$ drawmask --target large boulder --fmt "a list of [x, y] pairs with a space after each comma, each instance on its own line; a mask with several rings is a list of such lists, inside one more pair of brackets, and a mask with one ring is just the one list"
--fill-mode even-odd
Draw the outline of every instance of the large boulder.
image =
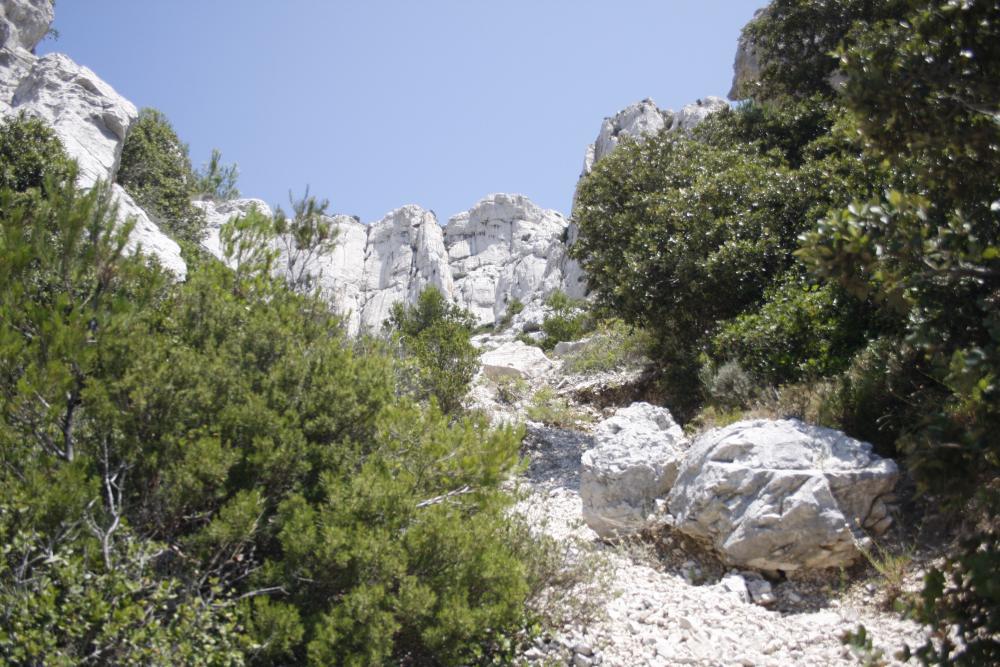
[[43, 120], [51, 127], [62, 142], [69, 156], [77, 161], [80, 168], [79, 185], [84, 188], [90, 187], [98, 180], [111, 181], [116, 174], [127, 130], [139, 115], [135, 107], [89, 69], [78, 64], [63, 54], [50, 54], [36, 60], [27, 76], [22, 80], [15, 91], [11, 106], [14, 113], [22, 112]]
[[681, 429], [666, 409], [645, 403], [635, 403], [628, 407], [620, 409], [610, 418], [599, 424], [594, 433], [595, 446], [582, 455], [580, 486], [584, 521], [601, 537], [621, 536], [639, 531], [649, 526], [649, 517], [657, 511], [657, 500], [665, 497], [676, 480], [688, 443]]
[[482, 354], [481, 359], [482, 372], [488, 377], [495, 380], [505, 377], [519, 377], [526, 380], [534, 380], [546, 374], [555, 366], [540, 348], [514, 340]]
[[859, 554], [857, 543], [863, 539], [862, 527], [878, 535], [892, 523], [882, 497], [892, 491], [899, 473], [894, 462], [873, 454], [871, 445], [851, 438], [838, 431], [793, 420], [758, 420], [741, 422], [706, 433], [696, 440], [666, 501], [676, 530], [711, 545], [728, 564], [768, 571], [834, 567], [850, 564]]

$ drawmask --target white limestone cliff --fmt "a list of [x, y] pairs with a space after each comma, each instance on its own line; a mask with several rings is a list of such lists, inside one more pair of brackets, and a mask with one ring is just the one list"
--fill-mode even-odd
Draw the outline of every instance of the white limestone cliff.
[[[113, 182], [117, 172], [122, 149], [129, 128], [139, 115], [135, 106], [89, 69], [78, 64], [64, 54], [50, 54], [40, 58], [34, 55], [33, 50], [48, 31], [54, 16], [51, 0], [0, 0], [0, 116], [23, 114], [40, 119], [52, 128], [67, 152], [79, 165], [78, 186], [89, 189], [98, 181]], [[186, 276], [186, 267], [177, 244], [162, 232], [145, 212], [117, 185], [112, 188], [112, 196], [117, 204], [120, 224], [131, 218], [135, 224], [127, 248], [128, 252], [143, 251], [181, 279]]]
[[646, 99], [629, 106], [610, 117], [604, 119], [599, 133], [594, 143], [587, 148], [581, 176], [588, 175], [598, 161], [613, 151], [624, 137], [635, 139], [653, 135], [665, 129], [669, 131], [689, 131], [713, 113], [727, 107], [728, 103], [720, 97], [708, 96], [684, 107], [678, 112], [660, 109], [652, 99]]

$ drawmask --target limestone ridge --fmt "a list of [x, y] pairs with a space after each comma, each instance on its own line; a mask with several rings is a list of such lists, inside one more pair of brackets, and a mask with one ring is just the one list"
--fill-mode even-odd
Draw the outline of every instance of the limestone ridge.
[[[98, 180], [113, 182], [118, 169], [122, 149], [127, 132], [138, 115], [136, 108], [93, 72], [62, 54], [50, 54], [40, 58], [34, 54], [35, 47], [47, 33], [54, 17], [51, 0], [0, 0], [0, 115], [8, 116], [22, 113], [45, 121], [60, 139], [68, 155], [79, 163], [78, 186], [90, 189]], [[127, 247], [128, 252], [144, 251], [156, 257], [162, 265], [180, 278], [186, 276], [186, 267], [177, 244], [161, 232], [150, 216], [116, 183], [111, 187], [119, 208], [119, 220], [134, 219], [135, 225]]]
[[[346, 316], [349, 331], [378, 330], [397, 301], [412, 303], [425, 287], [434, 286], [460, 306], [471, 311], [481, 324], [492, 324], [505, 313], [512, 299], [540, 309], [542, 300], [558, 288], [576, 297], [585, 295], [585, 280], [579, 265], [566, 254], [575, 236], [569, 221], [556, 211], [542, 209], [522, 195], [492, 194], [477, 203], [472, 209], [452, 217], [443, 228], [433, 213], [415, 205], [403, 206], [368, 226], [349, 216], [333, 216], [329, 220], [338, 233], [336, 246], [331, 254], [317, 258], [306, 268], [329, 300]], [[269, 215], [271, 211], [261, 200], [247, 199], [220, 203], [205, 201], [195, 203], [205, 212], [209, 228], [202, 246], [220, 258], [219, 229], [232, 217], [245, 214], [252, 206]]]
[[[546, 297], [558, 289], [577, 299], [586, 296], [586, 278], [581, 267], [567, 253], [577, 237], [576, 227], [559, 212], [540, 208], [523, 195], [491, 194], [441, 227], [433, 213], [413, 204], [396, 209], [369, 226], [350, 216], [338, 215], [329, 218], [339, 235], [333, 252], [312, 259], [306, 270], [334, 306], [345, 315], [349, 331], [379, 330], [396, 302], [412, 303], [424, 288], [433, 285], [459, 305], [471, 311], [482, 325], [497, 322], [516, 299], [526, 306], [514, 323], [540, 325]], [[99, 180], [114, 182], [125, 138], [138, 115], [135, 106], [89, 69], [58, 53], [38, 58], [33, 50], [48, 31], [55, 14], [51, 0], [0, 0], [0, 116], [22, 113], [41, 119], [51, 126], [70, 156], [80, 164], [79, 187], [90, 188]], [[605, 120], [594, 144], [587, 151], [583, 174], [589, 173], [596, 161], [613, 151], [623, 135], [640, 138], [664, 129], [687, 131], [727, 103], [718, 97], [707, 97], [676, 112], [659, 109], [650, 99], [637, 103]], [[131, 218], [136, 222], [127, 250], [147, 252], [182, 280], [187, 272], [177, 244], [159, 230], [154, 220], [117, 183], [113, 187], [121, 221]], [[268, 215], [272, 210], [261, 200], [245, 199], [227, 202], [195, 201], [204, 212], [209, 226], [202, 246], [216, 257], [222, 257], [218, 231], [225, 222], [256, 207]], [[279, 267], [288, 256], [282, 239], [278, 240]]]
[[690, 131], [711, 114], [727, 107], [727, 102], [720, 97], [708, 96], [684, 107], [678, 112], [660, 109], [652, 99], [646, 99], [634, 104], [630, 105], [613, 116], [604, 119], [599, 135], [586, 151], [581, 177], [590, 173], [597, 162], [616, 148], [621, 138], [626, 137], [636, 139], [655, 134], [666, 128], [670, 131]]

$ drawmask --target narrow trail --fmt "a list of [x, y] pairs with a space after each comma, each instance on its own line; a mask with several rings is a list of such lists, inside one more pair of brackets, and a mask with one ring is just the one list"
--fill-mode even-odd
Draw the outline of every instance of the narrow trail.
[[[574, 602], [559, 610], [555, 635], [542, 637], [521, 656], [521, 664], [630, 667], [680, 665], [859, 665], [864, 659], [841, 639], [864, 625], [875, 652], [881, 651], [882, 664], [904, 664], [894, 655], [907, 644], [913, 649], [926, 641], [925, 629], [886, 609], [879, 584], [861, 564], [849, 572], [829, 571], [772, 583], [773, 598], [767, 608], [750, 601], [744, 582], [760, 575], [727, 570], [710, 554], [681, 537], [668, 534], [616, 544], [604, 542], [583, 522], [580, 483], [581, 456], [593, 443], [585, 425], [577, 429], [555, 428], [528, 421], [523, 453], [530, 464], [518, 483], [525, 496], [517, 506], [535, 531], [553, 538], [563, 551], [564, 568], [581, 572]], [[512, 406], [490, 401], [490, 391], [481, 383], [477, 402], [501, 421], [525, 421], [524, 404]], [[597, 409], [574, 401], [571, 384], [554, 369], [532, 383], [535, 390], [543, 386], [558, 387], [574, 408], [595, 415]]]
[[519, 507], [536, 529], [563, 543], [575, 540], [581, 555], [602, 562], [605, 575], [593, 620], [580, 623], [569, 622], [551, 642], [539, 642], [524, 658], [544, 664], [545, 658], [576, 665], [653, 666], [683, 664], [706, 665], [859, 665], [859, 660], [840, 638], [864, 624], [876, 649], [881, 649], [888, 664], [902, 664], [892, 656], [907, 643], [913, 648], [926, 640], [922, 627], [878, 608], [878, 599], [860, 583], [850, 587], [832, 571], [817, 579], [788, 580], [773, 586], [776, 600], [771, 610], [745, 600], [740, 593], [727, 589], [724, 570], [687, 545], [666, 543], [658, 551], [650, 547], [605, 544], [582, 522], [579, 489], [580, 458], [590, 439], [584, 433], [531, 425], [526, 450], [531, 462], [523, 481], [529, 493]]

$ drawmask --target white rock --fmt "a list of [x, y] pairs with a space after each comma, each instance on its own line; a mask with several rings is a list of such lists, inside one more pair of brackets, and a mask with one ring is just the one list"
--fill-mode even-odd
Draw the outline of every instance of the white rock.
[[484, 353], [481, 358], [482, 373], [488, 377], [495, 380], [505, 376], [512, 376], [519, 377], [529, 380], [538, 378], [550, 371], [554, 366], [541, 349], [537, 347], [527, 345], [520, 341], [514, 341], [504, 344], [495, 349]]
[[580, 493], [583, 505], [583, 517], [588, 526], [603, 537], [629, 534], [644, 529], [649, 523], [649, 515], [655, 511], [657, 499], [663, 498], [673, 485], [688, 442], [668, 410], [645, 403], [634, 403], [598, 425], [594, 433], [595, 447], [583, 453], [581, 464]]
[[179, 279], [185, 279], [187, 271], [186, 264], [182, 258], [179, 245], [163, 233], [156, 224], [152, 222], [146, 213], [119, 184], [112, 184], [112, 197], [118, 207], [118, 220], [120, 225], [129, 220], [134, 221], [134, 227], [126, 246], [127, 253], [141, 252], [155, 258], [163, 268], [167, 269]]
[[591, 339], [589, 337], [574, 341], [563, 341], [556, 344], [553, 351], [556, 356], [563, 356], [577, 352], [585, 348]]
[[709, 115], [730, 107], [724, 99], [714, 96], [710, 96], [683, 107], [681, 111], [675, 114], [672, 130], [688, 132], [704, 121]]
[[381, 220], [368, 227], [362, 275], [363, 302], [360, 306], [361, 326], [378, 330], [390, 314], [393, 303], [400, 302], [413, 303], [426, 286], [435, 286], [449, 299], [453, 296], [454, 288], [441, 228], [433, 214], [417, 206], [409, 205], [392, 211]]
[[717, 586], [722, 591], [733, 598], [741, 602], [748, 603], [751, 599], [746, 580], [740, 574], [730, 573], [724, 576]]
[[217, 202], [212, 200], [195, 200], [191, 204], [203, 212], [206, 224], [201, 244], [204, 249], [220, 260], [224, 260], [220, 238], [220, 231], [222, 226], [234, 218], [247, 215], [252, 209], [256, 209], [267, 216], [272, 216], [272, 210], [262, 199], [237, 199], [228, 201]]
[[582, 274], [574, 262], [565, 255], [570, 234], [568, 221], [557, 211], [541, 209], [522, 195], [492, 194], [477, 203], [472, 209], [452, 217], [444, 230], [444, 239], [457, 304], [471, 312], [481, 324], [491, 324], [504, 315], [511, 300], [517, 299], [526, 305], [543, 299], [558, 288], [572, 296], [580, 296], [586, 287], [582, 282], [567, 283], [566, 276], [571, 275], [575, 281]]
[[586, 151], [581, 177], [590, 173], [597, 162], [617, 148], [621, 140], [626, 137], [637, 140], [656, 134], [666, 129], [673, 131], [690, 131], [711, 114], [729, 106], [724, 99], [710, 96], [685, 106], [680, 112], [660, 109], [652, 99], [646, 99], [628, 106], [611, 117], [605, 118], [595, 142], [589, 146]]
[[695, 442], [669, 495], [668, 506], [677, 530], [711, 544], [727, 563], [768, 571], [832, 567], [849, 564], [859, 554], [855, 544], [875, 502], [892, 490], [899, 472], [894, 462], [874, 455], [870, 444], [857, 441], [840, 432], [791, 420], [774, 421], [758, 420], [741, 422], [706, 433]]
[[54, 9], [51, 0], [1, 0], [0, 5], [0, 47], [11, 49], [18, 48], [33, 51], [36, 46], [48, 32], [54, 17]]
[[116, 173], [126, 133], [138, 114], [134, 105], [120, 95], [93, 72], [61, 54], [49, 54], [35, 61], [26, 77], [20, 82], [14, 94], [11, 105], [13, 113], [23, 112], [43, 120], [52, 128], [63, 144], [69, 156], [78, 162], [80, 169], [78, 184], [85, 189], [99, 180], [112, 181]]

